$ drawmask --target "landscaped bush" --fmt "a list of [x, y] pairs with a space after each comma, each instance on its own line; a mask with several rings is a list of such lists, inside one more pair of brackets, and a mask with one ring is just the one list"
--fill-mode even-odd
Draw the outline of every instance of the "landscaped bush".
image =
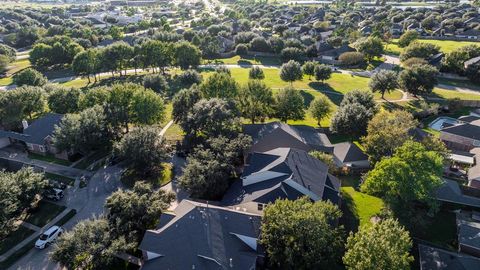
[[187, 88], [193, 85], [194, 84], [200, 84], [202, 81], [202, 75], [195, 70], [186, 70], [186, 71], [176, 77], [177, 81], [184, 87], [188, 87]]
[[359, 52], [346, 52], [342, 54], [339, 57], [340, 64], [343, 66], [355, 66], [364, 65], [365, 63], [365, 58], [363, 54]]
[[13, 76], [13, 82], [18, 86], [26, 85], [35, 86], [42, 86], [46, 84], [47, 80], [45, 76], [41, 73], [36, 70], [31, 68], [28, 68], [18, 73]]

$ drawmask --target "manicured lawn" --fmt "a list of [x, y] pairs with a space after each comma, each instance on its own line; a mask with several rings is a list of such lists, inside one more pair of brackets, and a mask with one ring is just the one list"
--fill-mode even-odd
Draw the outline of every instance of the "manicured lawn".
[[2, 254], [6, 252], [25, 239], [35, 232], [23, 226], [18, 226], [18, 228], [14, 231], [9, 234], [6, 238], [0, 241], [0, 254]]
[[467, 93], [459, 92], [455, 90], [449, 90], [441, 88], [435, 87], [433, 91], [433, 96], [445, 99], [459, 98], [463, 100], [480, 100], [480, 94]]
[[[462, 47], [473, 44], [480, 45], [480, 43], [478, 42], [463, 41], [443, 40], [442, 40], [419, 39], [418, 42], [429, 43], [437, 45], [440, 47], [440, 51], [444, 53], [448, 53], [456, 50]], [[403, 48], [397, 47], [399, 46], [395, 43], [399, 40], [397, 39], [393, 39], [390, 44], [389, 43], [386, 47], [386, 52], [389, 54], [399, 55], [403, 50]]]
[[63, 183], [64, 183], [69, 186], [73, 186], [74, 184], [75, 179], [65, 176], [52, 173], [46, 172], [45, 171], [45, 176], [48, 180], [49, 179]]
[[39, 227], [42, 227], [49, 223], [52, 220], [59, 214], [65, 210], [67, 208], [64, 206], [62, 206], [43, 200], [39, 202], [39, 206], [32, 212], [33, 213], [27, 214], [25, 221]]
[[359, 178], [358, 176], [341, 176], [342, 184], [341, 190], [342, 192], [342, 205], [343, 215], [341, 222], [349, 231], [353, 231], [357, 230], [358, 226], [369, 225], [372, 217], [379, 214], [384, 206], [383, 201], [379, 198], [365, 194], [357, 190]]
[[72, 163], [70, 161], [56, 158], [54, 156], [50, 155], [44, 155], [33, 153], [29, 153], [28, 156], [31, 159], [35, 159], [44, 161], [61, 165], [66, 166], [70, 166]]
[[203, 64], [210, 64], [241, 65], [281, 65], [281, 60], [277, 57], [270, 57], [256, 56], [258, 57], [250, 56], [239, 56], [238, 55], [228, 58], [220, 58], [211, 60], [207, 59], [203, 60]]

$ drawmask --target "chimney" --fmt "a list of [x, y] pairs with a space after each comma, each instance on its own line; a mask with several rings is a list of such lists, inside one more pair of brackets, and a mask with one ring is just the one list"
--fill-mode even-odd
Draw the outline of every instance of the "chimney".
[[24, 130], [27, 129], [29, 125], [28, 124], [27, 120], [22, 120], [22, 125]]

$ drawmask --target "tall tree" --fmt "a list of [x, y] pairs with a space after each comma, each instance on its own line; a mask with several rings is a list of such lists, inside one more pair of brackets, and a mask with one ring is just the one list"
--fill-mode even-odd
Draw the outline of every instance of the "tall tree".
[[263, 80], [265, 77], [263, 70], [259, 67], [257, 66], [253, 66], [249, 71], [249, 79], [254, 80]]
[[409, 30], [411, 31], [406, 31], [406, 32], [402, 34], [398, 42], [399, 47], [403, 48], [408, 46], [408, 45], [420, 37], [418, 32], [414, 30]]
[[106, 218], [109, 224], [111, 230], [114, 237], [119, 237], [124, 236], [130, 242], [139, 243], [146, 230], [155, 228], [162, 213], [168, 208], [175, 198], [174, 194], [160, 189], [154, 190], [151, 185], [144, 182], [136, 182], [132, 190], [118, 190], [108, 197], [105, 204], [106, 213]]
[[159, 123], [164, 120], [165, 116], [165, 105], [163, 99], [157, 94], [149, 89], [141, 91], [136, 91], [132, 97], [131, 104], [131, 118], [133, 123], [139, 124], [150, 125]]
[[35, 172], [31, 167], [25, 167], [16, 172], [7, 172], [3, 170], [0, 170], [0, 194], [2, 198], [0, 201], [0, 239], [4, 239], [15, 227], [15, 223], [17, 219], [24, 210], [28, 208], [40, 199], [39, 195], [47, 183], [44, 177], [44, 174]]
[[159, 128], [146, 126], [144, 127], [139, 127], [134, 129], [123, 137], [115, 146], [114, 153], [121, 158], [130, 161], [138, 174], [146, 176], [153, 175], [161, 170], [161, 162], [166, 160], [167, 156], [167, 151], [164, 140], [160, 134]]
[[70, 231], [66, 232], [59, 237], [50, 255], [52, 259], [67, 269], [107, 269], [112, 266], [112, 263], [116, 255], [133, 247], [132, 243], [127, 243], [123, 237], [119, 238], [114, 238], [110, 232], [110, 228], [108, 222], [103, 218], [97, 218], [99, 219], [84, 220], [80, 222]]
[[280, 78], [284, 81], [288, 82], [292, 85], [293, 82], [297, 80], [301, 80], [303, 76], [301, 65], [297, 62], [293, 60], [288, 61], [290, 62], [285, 63], [281, 66], [280, 73]]
[[346, 246], [347, 251], [343, 257], [343, 261], [347, 269], [352, 270], [386, 269], [399, 270], [406, 270], [410, 269], [410, 265], [413, 261], [413, 257], [409, 254], [412, 247], [412, 242], [408, 232], [395, 219], [387, 219], [369, 226], [363, 226], [357, 233], [349, 235]]
[[200, 65], [202, 56], [200, 49], [194, 45], [190, 43], [185, 41], [186, 42], [181, 42], [175, 45], [175, 62], [182, 70], [186, 70], [190, 68], [195, 68]]
[[380, 57], [383, 53], [384, 51], [383, 42], [380, 38], [376, 37], [368, 37], [364, 38], [361, 38], [354, 43], [353, 46], [357, 51], [363, 53], [367, 59], [369, 61], [373, 60], [374, 57]]
[[407, 69], [403, 70], [400, 74], [398, 80], [399, 85], [401, 89], [411, 94], [415, 97], [419, 95], [426, 95], [432, 92], [435, 85], [436, 85], [437, 81], [436, 77], [438, 73], [437, 69], [435, 67], [428, 65], [417, 65]]
[[252, 124], [254, 124], [256, 120], [260, 119], [261, 121], [273, 113], [273, 105], [274, 101], [272, 92], [270, 88], [266, 86], [266, 84], [261, 81], [257, 80], [250, 80], [247, 85], [240, 88], [238, 99], [239, 107], [243, 117], [247, 118], [251, 120]]
[[183, 126], [187, 122], [190, 109], [199, 101], [201, 100], [201, 93], [198, 88], [199, 87], [194, 86], [189, 89], [183, 89], [176, 94], [173, 99], [172, 104], [173, 109], [172, 112], [172, 117], [175, 123], [179, 124]]
[[46, 84], [47, 83], [47, 79], [43, 74], [32, 68], [27, 68], [17, 73], [13, 76], [13, 83], [18, 86], [28, 85], [31, 86], [42, 86]]
[[401, 211], [413, 202], [421, 202], [426, 203], [430, 208], [430, 212], [438, 211], [435, 193], [442, 182], [443, 164], [444, 158], [437, 152], [428, 150], [420, 143], [412, 141], [407, 141], [400, 147], [395, 152], [391, 158], [386, 158], [382, 160], [375, 165], [374, 169], [370, 171], [361, 187], [362, 191], [381, 196], [391, 209]]
[[418, 123], [411, 114], [405, 111], [398, 110], [393, 112], [383, 111], [374, 116], [368, 124], [367, 135], [361, 139], [366, 152], [371, 162], [375, 163], [379, 161], [384, 157], [387, 157], [392, 155], [396, 149], [402, 145], [410, 138], [409, 131], [415, 128]]
[[261, 229], [261, 242], [265, 247], [267, 255], [272, 266], [287, 269], [327, 269], [336, 263], [342, 253], [343, 245], [343, 227], [334, 225], [341, 215], [341, 212], [337, 206], [328, 201], [318, 201], [313, 203], [306, 197], [302, 198], [294, 201], [286, 200], [277, 200], [274, 204], [267, 206], [264, 212]]
[[374, 73], [369, 82], [369, 86], [372, 91], [373, 92], [377, 92], [381, 93], [382, 97], [383, 99], [386, 92], [387, 93], [388, 93], [396, 89], [398, 86], [397, 78], [398, 76], [397, 72], [388, 70], [381, 70], [375, 73]]
[[44, 112], [46, 107], [45, 94], [42, 88], [36, 87], [24, 86], [8, 91], [0, 91], [0, 123], [5, 127], [12, 128], [16, 128], [20, 126], [22, 120], [27, 118], [32, 119], [35, 114], [40, 114]]
[[294, 88], [288, 87], [278, 93], [276, 97], [275, 114], [281, 121], [286, 122], [289, 120], [300, 120], [304, 119], [305, 114], [304, 107], [304, 100], [302, 96], [299, 91], [295, 90]]
[[330, 79], [331, 78], [332, 70], [331, 68], [327, 66], [322, 64], [323, 65], [316, 65], [314, 69], [314, 71], [315, 79], [318, 81], [322, 81], [322, 83], [326, 80]]
[[315, 98], [310, 105], [309, 109], [310, 113], [314, 119], [318, 120], [317, 121], [318, 126], [321, 126], [321, 120], [329, 116], [332, 112], [332, 107], [330, 101], [324, 96], [320, 96], [322, 97]]
[[304, 74], [309, 76], [309, 80], [315, 73], [315, 68], [317, 65], [317, 63], [313, 61], [308, 61], [304, 63], [302, 67], [303, 74]]
[[73, 61], [72, 66], [73, 71], [78, 75], [87, 77], [89, 83], [91, 83], [90, 76], [94, 76], [95, 83], [97, 79], [96, 75], [99, 71], [101, 63], [100, 62], [100, 50], [96, 49], [89, 49], [76, 55]]
[[200, 86], [200, 90], [205, 98], [234, 98], [237, 96], [239, 87], [235, 80], [227, 73], [223, 72], [215, 72], [203, 82]]
[[51, 111], [61, 114], [72, 113], [78, 112], [79, 108], [79, 101], [82, 94], [81, 90], [77, 88], [67, 88], [59, 86], [53, 88], [53, 90], [49, 93], [48, 98], [48, 105]]
[[366, 131], [368, 123], [378, 111], [378, 108], [371, 92], [355, 90], [347, 93], [344, 97], [331, 121], [330, 131], [338, 133], [356, 135], [356, 136], [364, 134]]

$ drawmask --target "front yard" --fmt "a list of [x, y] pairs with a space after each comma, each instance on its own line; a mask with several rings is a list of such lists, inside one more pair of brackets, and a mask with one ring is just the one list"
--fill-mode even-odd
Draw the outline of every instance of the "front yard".
[[28, 156], [31, 159], [35, 159], [47, 162], [65, 166], [70, 166], [72, 163], [70, 161], [56, 158], [52, 155], [44, 155], [33, 153], [29, 153]]
[[39, 206], [30, 213], [26, 215], [24, 220], [27, 222], [39, 227], [43, 227], [51, 221], [58, 215], [63, 212], [67, 208], [64, 206], [62, 206], [43, 200], [39, 202]]

